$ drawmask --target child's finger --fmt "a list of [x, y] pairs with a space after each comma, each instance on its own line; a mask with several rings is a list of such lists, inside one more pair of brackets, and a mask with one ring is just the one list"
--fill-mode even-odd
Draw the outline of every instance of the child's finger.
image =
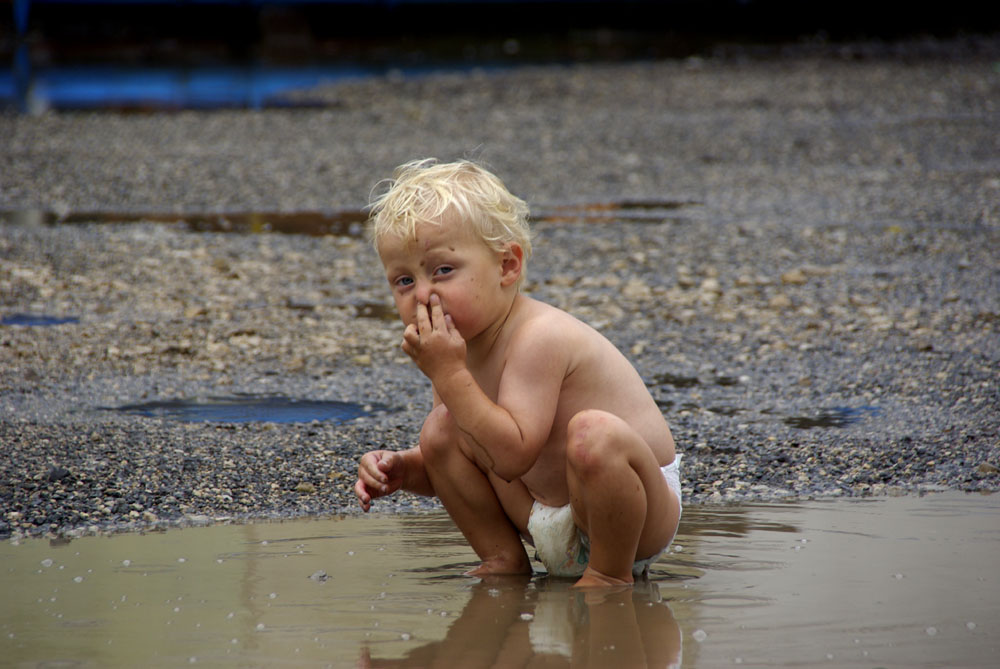
[[387, 482], [387, 477], [385, 473], [385, 468], [383, 464], [385, 456], [380, 453], [373, 454], [370, 470], [367, 473], [374, 482], [376, 484], [380, 485]]
[[403, 335], [404, 341], [412, 342], [419, 342], [419, 330], [418, 325], [412, 324], [407, 325], [404, 331]]
[[379, 484], [388, 484], [389, 476], [393, 468], [394, 463], [390, 456], [380, 458], [376, 465], [378, 474]]
[[420, 340], [417, 325], [411, 324], [406, 327], [403, 336], [403, 340], [401, 344], [401, 348], [409, 357], [414, 357], [416, 352], [419, 348]]
[[445, 319], [445, 317], [439, 296], [435, 294], [430, 296], [430, 303], [429, 307], [432, 327], [436, 330], [447, 330], [447, 325]]
[[355, 493], [358, 498], [361, 508], [367, 512], [370, 508], [371, 500], [371, 496], [368, 494], [362, 481], [358, 480], [355, 485]]
[[378, 453], [373, 452], [363, 455], [359, 472], [360, 481], [367, 486], [374, 484], [386, 483], [386, 477], [379, 465], [380, 457]]
[[418, 334], [425, 333], [429, 333], [431, 326], [430, 316], [426, 305], [420, 304], [418, 302], [416, 312], [417, 321], [416, 325]]

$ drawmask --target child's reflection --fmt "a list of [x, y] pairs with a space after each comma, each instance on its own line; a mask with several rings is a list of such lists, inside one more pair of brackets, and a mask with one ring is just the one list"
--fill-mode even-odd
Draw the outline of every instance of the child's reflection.
[[412, 650], [402, 659], [382, 660], [372, 657], [368, 646], [362, 649], [359, 667], [603, 667], [678, 667], [681, 659], [681, 633], [669, 606], [661, 600], [655, 583], [641, 583], [617, 591], [570, 589], [570, 583], [544, 579], [533, 581], [509, 577], [480, 582], [473, 587], [471, 598], [442, 641], [429, 643]]

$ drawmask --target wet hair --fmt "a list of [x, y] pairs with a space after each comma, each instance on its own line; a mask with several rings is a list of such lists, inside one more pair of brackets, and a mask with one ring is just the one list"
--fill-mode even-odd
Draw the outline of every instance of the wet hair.
[[529, 209], [523, 200], [511, 194], [499, 178], [479, 164], [466, 160], [444, 163], [430, 158], [407, 162], [396, 169], [392, 179], [379, 183], [388, 186], [387, 190], [373, 198], [370, 206], [369, 235], [377, 251], [379, 241], [389, 234], [415, 239], [417, 225], [425, 224], [439, 225], [444, 215], [450, 210], [492, 249], [502, 252], [508, 243], [515, 242], [523, 248], [525, 264], [531, 254], [531, 234], [527, 221]]

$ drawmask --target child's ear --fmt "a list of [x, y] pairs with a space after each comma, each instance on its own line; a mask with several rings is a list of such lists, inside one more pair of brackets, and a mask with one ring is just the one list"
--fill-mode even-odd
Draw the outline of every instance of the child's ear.
[[501, 254], [501, 285], [505, 287], [512, 284], [516, 283], [520, 276], [523, 269], [523, 265], [524, 253], [522, 248], [517, 242], [511, 242], [506, 245], [504, 250]]

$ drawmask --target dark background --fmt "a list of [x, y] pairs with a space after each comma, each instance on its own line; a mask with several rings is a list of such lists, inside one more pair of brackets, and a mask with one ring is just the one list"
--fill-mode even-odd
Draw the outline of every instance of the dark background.
[[660, 58], [709, 55], [722, 44], [763, 45], [791, 42], [830, 42], [952, 36], [995, 31], [1000, 25], [994, 3], [966, 1], [941, 3], [775, 0], [730, 0], [475, 2], [391, 1], [165, 0], [31, 0], [21, 36], [14, 23], [15, 2], [0, 3], [0, 54], [11, 59], [18, 45], [27, 46], [33, 66], [111, 62], [141, 64], [155, 63], [206, 64], [242, 62], [299, 63], [336, 61], [391, 62], [490, 62]]

